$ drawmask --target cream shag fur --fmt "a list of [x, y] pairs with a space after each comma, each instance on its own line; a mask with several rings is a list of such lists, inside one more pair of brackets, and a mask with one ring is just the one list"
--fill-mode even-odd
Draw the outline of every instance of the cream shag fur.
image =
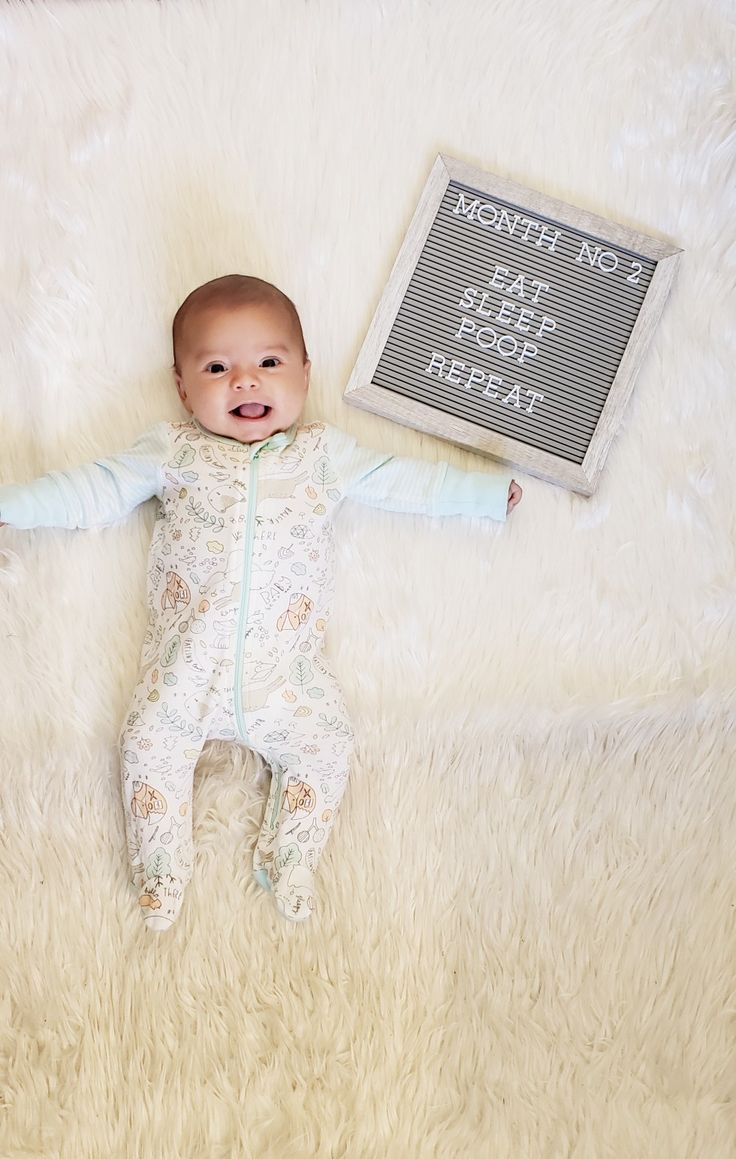
[[507, 527], [389, 516], [352, 506], [339, 519], [339, 591], [329, 646], [354, 717], [359, 747], [351, 786], [320, 875], [321, 914], [304, 928], [284, 925], [250, 878], [250, 859], [265, 797], [256, 762], [223, 746], [210, 747], [196, 786], [197, 873], [178, 927], [164, 938], [146, 937], [128, 887], [114, 742], [134, 681], [144, 619], [144, 569], [152, 508], [102, 532], [1, 532], [1, 901], [2, 1102], [0, 1152], [4, 1157], [471, 1159], [722, 1159], [736, 1155], [733, 1107], [734, 911], [734, 202], [733, 10], [722, 2], [435, 0], [9, 3], [1, 8], [2, 481], [20, 480], [126, 446], [152, 422], [181, 413], [171, 381], [168, 324], [178, 302], [198, 282], [238, 269], [280, 284], [299, 304], [315, 369], [309, 416], [339, 423], [369, 445], [483, 470], [483, 460], [345, 406], [341, 393], [435, 153], [446, 152], [683, 246], [682, 268], [595, 498], [587, 500], [519, 474], [526, 496]]

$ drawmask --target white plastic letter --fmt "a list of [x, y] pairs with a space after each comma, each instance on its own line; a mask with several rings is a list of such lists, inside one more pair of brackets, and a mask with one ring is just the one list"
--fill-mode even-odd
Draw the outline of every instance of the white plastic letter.
[[[482, 224], [487, 225], [494, 226], [497, 215], [497, 209], [489, 203], [487, 203], [480, 206], [477, 211], [477, 218]], [[488, 220], [481, 216], [485, 211], [490, 211], [493, 215], [492, 219]]]
[[[503, 289], [503, 276], [508, 276], [509, 271], [505, 268], [497, 265], [492, 276], [489, 280], [488, 284], [493, 287]], [[501, 281], [497, 280], [501, 275]]]
[[515, 329], [525, 332], [529, 331], [529, 324], [525, 325], [524, 323], [532, 320], [535, 316], [535, 312], [524, 308], [520, 308], [519, 317], [516, 323]]
[[518, 384], [515, 384], [507, 396], [502, 399], [503, 404], [507, 403], [511, 400], [513, 400], [513, 404], [517, 409], [521, 409], [520, 394], [520, 388]]
[[513, 236], [516, 227], [520, 219], [520, 215], [515, 213], [514, 218], [512, 226], [510, 216], [507, 210], [501, 208], [498, 225], [495, 227], [499, 232], [506, 228], [510, 236]]
[[542, 226], [540, 236], [535, 243], [538, 248], [544, 245], [548, 234], [551, 239], [551, 244], [549, 244], [549, 252], [554, 254], [556, 243], [560, 236], [560, 231], [556, 230], [548, 230], [546, 226]]
[[480, 203], [477, 198], [469, 205], [466, 204], [464, 195], [461, 191], [458, 196], [458, 200], [456, 206], [453, 211], [454, 214], [465, 214], [469, 220], [473, 220], [473, 215]]
[[473, 334], [476, 330], [476, 324], [472, 319], [466, 318], [462, 318], [457, 333], [453, 336], [456, 338], [462, 338], [467, 333]]
[[[487, 326], [480, 329], [477, 333], [476, 339], [479, 345], [484, 349], [490, 349], [495, 345], [497, 338], [496, 332], [490, 327]], [[490, 333], [491, 337], [490, 341], [486, 342], [482, 340], [482, 336]]]
[[591, 254], [591, 249], [587, 242], [583, 241], [581, 244], [581, 248], [579, 253], [575, 260], [579, 263], [582, 263], [583, 257], [587, 258], [588, 262], [591, 267], [594, 267], [600, 253], [600, 247], [596, 247], [595, 252]]
[[[432, 374], [435, 368], [438, 377], [442, 377], [442, 368], [445, 362], [445, 357], [433, 352], [429, 364], [425, 369], [425, 373]], [[435, 363], [436, 359], [438, 363], [437, 367], [435, 367]]]
[[[602, 251], [599, 256], [598, 261], [598, 265], [602, 272], [607, 273], [615, 271], [618, 266], [618, 257], [611, 251]], [[607, 266], [604, 266], [604, 258], [613, 262]]]
[[460, 380], [451, 376], [459, 369], [465, 370], [465, 364], [454, 359], [452, 359], [450, 368], [445, 376], [446, 380], [460, 385]]
[[484, 291], [481, 299], [475, 311], [482, 316], [487, 317], [492, 316], [492, 310], [485, 305], [491, 296], [486, 292]]
[[[518, 343], [514, 336], [507, 334], [498, 339], [497, 348], [498, 353], [503, 357], [511, 357], [516, 354], [518, 347]], [[507, 348], [502, 348], [502, 343], [511, 344]]]
[[485, 380], [485, 373], [477, 367], [471, 367], [469, 377], [465, 389], [470, 391], [475, 383], [480, 384]]
[[532, 400], [529, 405], [527, 409], [527, 413], [531, 414], [533, 410], [533, 406], [534, 402], [538, 399], [543, 399], [544, 395], [538, 392], [536, 392], [527, 388], [526, 393], [532, 396]]
[[531, 343], [525, 341], [523, 344], [522, 352], [518, 360], [520, 365], [524, 364], [525, 360], [535, 357], [538, 351], [537, 346]]
[[556, 328], [556, 322], [551, 318], [547, 316], [543, 316], [539, 329], [537, 332], [537, 337], [542, 337], [546, 331], [553, 332]]
[[[514, 325], [513, 312], [516, 308], [514, 304], [504, 300], [496, 316], [496, 320], [503, 324]], [[512, 312], [507, 315], [507, 311]]]

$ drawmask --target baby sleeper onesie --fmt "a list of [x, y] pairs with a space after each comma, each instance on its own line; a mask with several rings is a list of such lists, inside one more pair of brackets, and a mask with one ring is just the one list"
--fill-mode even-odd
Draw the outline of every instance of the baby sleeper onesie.
[[120, 736], [122, 788], [131, 872], [143, 918], [151, 929], [165, 930], [176, 920], [192, 870], [192, 788], [195, 767], [207, 739], [225, 739], [246, 745], [260, 754], [271, 768], [270, 790], [254, 857], [255, 879], [273, 893], [280, 913], [294, 921], [304, 920], [314, 909], [314, 873], [337, 814], [349, 772], [353, 735], [341, 693], [322, 648], [332, 597], [334, 512], [349, 497], [388, 510], [434, 515], [482, 515], [504, 521], [510, 473], [464, 473], [445, 464], [431, 465], [362, 449], [344, 432], [321, 423], [296, 426], [253, 445], [210, 433], [194, 419], [160, 423], [141, 437], [129, 451], [68, 471], [55, 471], [29, 484], [0, 487], [0, 520], [18, 528], [102, 526], [118, 520], [151, 496], [160, 500], [148, 564], [148, 619], [137, 685]]

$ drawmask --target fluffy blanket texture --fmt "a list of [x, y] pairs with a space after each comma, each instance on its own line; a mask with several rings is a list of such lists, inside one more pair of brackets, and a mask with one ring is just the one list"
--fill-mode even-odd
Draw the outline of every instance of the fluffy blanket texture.
[[0, 531], [1, 740], [1, 1153], [4, 1158], [272, 1159], [537, 1159], [723, 1159], [734, 1154], [734, 641], [734, 200], [733, 10], [726, 0], [554, 0], [397, 0], [8, 2], [0, 10], [2, 267], [0, 479], [18, 481], [125, 447], [155, 420], [182, 416], [170, 374], [169, 320], [182, 297], [203, 280], [238, 269], [276, 281], [299, 305], [315, 369], [308, 415], [337, 423], [371, 446], [483, 471], [485, 460], [346, 406], [341, 393], [436, 152], [445, 152], [683, 247], [681, 268], [596, 494], [589, 500], [520, 474], [525, 496], [506, 526], [381, 514], [352, 504], [339, 515], [338, 596], [328, 646], [354, 718], [358, 752], [346, 802], [320, 870], [320, 914], [303, 927], [285, 925], [251, 879], [251, 855], [265, 800], [263, 769], [247, 752], [212, 744], [198, 771], [195, 802], [196, 872], [180, 922], [167, 936], [146, 936], [128, 884], [115, 743], [134, 680], [144, 623], [144, 570], [153, 506], [104, 531]]

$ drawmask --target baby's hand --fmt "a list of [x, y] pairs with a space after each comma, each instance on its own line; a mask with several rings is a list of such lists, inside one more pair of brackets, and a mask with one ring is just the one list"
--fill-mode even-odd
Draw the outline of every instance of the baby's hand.
[[508, 515], [521, 500], [523, 493], [522, 488], [512, 479], [509, 489], [508, 496], [507, 510], [506, 514]]

